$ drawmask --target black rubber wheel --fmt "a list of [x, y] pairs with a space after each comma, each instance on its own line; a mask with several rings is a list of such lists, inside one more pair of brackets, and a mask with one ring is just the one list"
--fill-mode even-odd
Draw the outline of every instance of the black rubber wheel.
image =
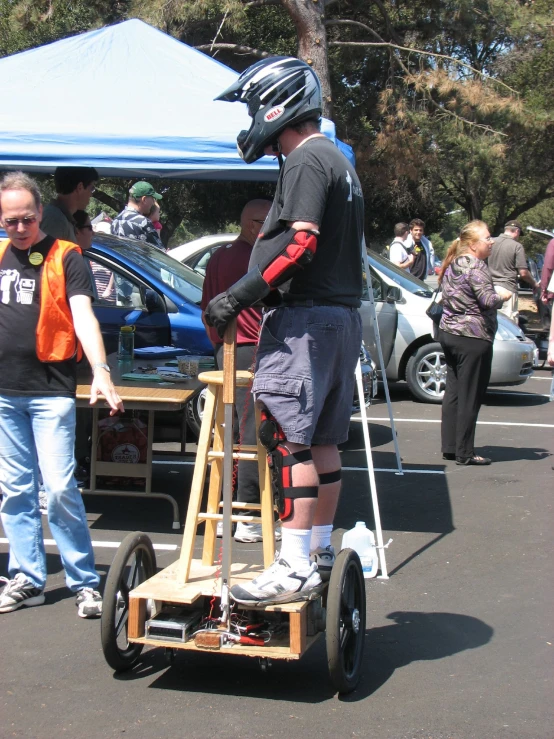
[[129, 611], [129, 592], [140, 584], [154, 575], [156, 571], [156, 558], [151, 539], [141, 531], [128, 535], [123, 541], [117, 551], [107, 577], [103, 598], [103, 611], [101, 619], [101, 635], [102, 647], [106, 661], [116, 671], [128, 670], [136, 663], [143, 649], [142, 644], [130, 644], [127, 639], [127, 627]]
[[199, 438], [200, 431], [203, 415], [206, 396], [207, 392], [207, 388], [203, 388], [200, 393], [193, 398], [185, 407], [186, 421], [189, 429], [196, 438]]
[[443, 350], [438, 341], [420, 346], [410, 358], [406, 367], [406, 381], [413, 396], [419, 401], [429, 403], [441, 403], [443, 398], [446, 384], [446, 364]]
[[327, 658], [331, 681], [339, 693], [349, 693], [355, 689], [359, 680], [363, 659], [365, 635], [366, 611], [365, 585], [361, 563], [358, 554], [349, 548], [339, 553], [333, 566], [327, 595], [326, 640]]

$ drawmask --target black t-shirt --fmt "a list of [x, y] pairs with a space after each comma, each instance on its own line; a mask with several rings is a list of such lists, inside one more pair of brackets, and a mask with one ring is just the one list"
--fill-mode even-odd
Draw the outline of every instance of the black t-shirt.
[[342, 305], [360, 307], [362, 290], [362, 258], [361, 246], [363, 234], [364, 202], [360, 183], [354, 168], [334, 144], [325, 137], [317, 137], [307, 141], [289, 154], [280, 175], [273, 204], [262, 229], [263, 233], [254, 246], [249, 268], [263, 262], [264, 247], [276, 234], [285, 230], [288, 222], [303, 221], [318, 223], [320, 234], [317, 240], [317, 249], [312, 262], [294, 274], [291, 280], [280, 288], [284, 300], [295, 300], [321, 299]]
[[421, 242], [414, 242], [412, 250], [414, 257], [414, 261], [410, 269], [411, 275], [421, 280], [425, 280], [427, 276], [427, 257], [425, 248]]
[[[36, 331], [40, 310], [40, 289], [43, 264], [34, 267], [29, 261], [28, 250], [19, 250], [9, 244], [0, 263], [0, 393], [8, 395], [43, 396], [57, 396], [74, 397], [76, 388], [76, 359], [52, 363], [39, 362], [36, 352]], [[66, 281], [66, 294], [68, 299], [75, 295], [86, 295], [92, 297], [90, 276], [82, 257], [77, 251], [71, 251], [65, 257], [63, 262]], [[48, 236], [29, 249], [31, 253], [40, 252], [45, 258], [55, 240]]]

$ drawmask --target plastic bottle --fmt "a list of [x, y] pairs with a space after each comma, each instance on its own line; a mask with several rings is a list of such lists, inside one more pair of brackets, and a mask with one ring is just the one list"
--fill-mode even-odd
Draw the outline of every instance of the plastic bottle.
[[342, 549], [349, 548], [353, 549], [359, 555], [363, 570], [364, 578], [372, 578], [376, 576], [378, 571], [378, 559], [374, 535], [372, 531], [368, 529], [363, 521], [358, 521], [354, 528], [344, 533], [342, 540]]
[[118, 345], [118, 351], [117, 353], [118, 359], [123, 361], [128, 360], [132, 360], [134, 355], [134, 337], [135, 325], [126, 325], [121, 327], [120, 326]]

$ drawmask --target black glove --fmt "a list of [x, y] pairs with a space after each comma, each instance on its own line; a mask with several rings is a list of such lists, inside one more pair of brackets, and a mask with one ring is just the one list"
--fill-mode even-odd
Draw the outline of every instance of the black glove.
[[214, 297], [207, 305], [204, 316], [207, 324], [216, 328], [219, 336], [223, 338], [227, 325], [245, 308], [249, 307], [266, 296], [270, 291], [270, 287], [261, 274], [258, 267], [255, 267], [225, 292]]

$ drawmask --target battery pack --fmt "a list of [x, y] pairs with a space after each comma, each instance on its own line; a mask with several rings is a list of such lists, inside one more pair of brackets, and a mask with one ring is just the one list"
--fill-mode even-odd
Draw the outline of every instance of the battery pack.
[[146, 638], [155, 639], [162, 641], [169, 641], [183, 643], [189, 640], [201, 621], [202, 614], [201, 611], [191, 611], [186, 609], [180, 608], [167, 607], [158, 613], [155, 618], [147, 620], [145, 626]]

